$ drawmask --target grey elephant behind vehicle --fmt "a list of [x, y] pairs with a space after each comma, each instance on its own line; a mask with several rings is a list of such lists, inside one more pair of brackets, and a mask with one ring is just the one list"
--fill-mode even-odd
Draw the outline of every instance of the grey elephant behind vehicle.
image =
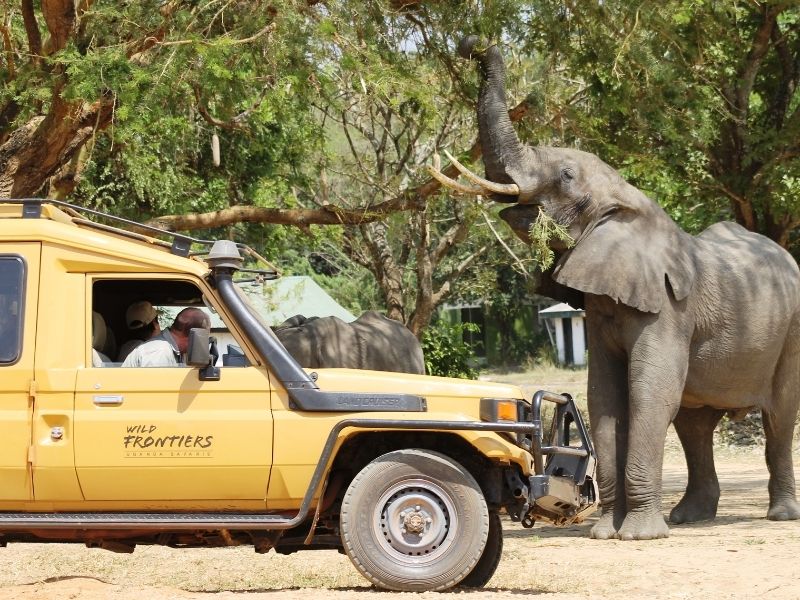
[[367, 311], [350, 324], [334, 316], [318, 318], [307, 318], [298, 314], [272, 330], [287, 350], [304, 368], [347, 368], [424, 374], [425, 370], [422, 348], [418, 339], [401, 323], [374, 311]]

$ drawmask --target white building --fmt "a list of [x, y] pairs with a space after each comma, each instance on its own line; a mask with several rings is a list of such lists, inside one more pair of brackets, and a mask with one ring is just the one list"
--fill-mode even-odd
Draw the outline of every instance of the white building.
[[564, 302], [539, 311], [539, 319], [544, 323], [551, 341], [557, 352], [559, 364], [574, 366], [581, 366], [586, 364], [586, 341], [585, 310], [575, 309]]

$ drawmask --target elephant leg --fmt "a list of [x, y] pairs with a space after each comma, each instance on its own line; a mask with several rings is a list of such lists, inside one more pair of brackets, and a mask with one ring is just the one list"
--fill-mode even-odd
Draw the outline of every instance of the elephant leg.
[[[630, 354], [629, 375], [629, 396], [630, 408], [627, 458], [625, 472], [626, 498], [628, 512], [618, 533], [621, 540], [642, 540], [668, 537], [669, 530], [661, 512], [662, 474], [664, 444], [668, 427], [678, 412], [688, 366], [688, 348], [681, 344], [682, 340], [673, 338], [665, 329], [670, 325], [659, 322], [648, 331], [638, 335]], [[665, 328], [657, 327], [664, 324]]]
[[591, 537], [598, 539], [616, 538], [626, 513], [624, 478], [625, 460], [627, 449], [628, 396], [627, 365], [624, 357], [612, 356], [604, 347], [591, 343], [600, 336], [589, 334], [590, 357], [588, 395], [589, 416], [594, 447], [598, 456], [597, 477], [602, 514], [591, 532]]
[[716, 515], [720, 492], [719, 484], [714, 464], [713, 449], [713, 430], [726, 411], [707, 407], [693, 409], [681, 408], [673, 423], [684, 450], [688, 472], [688, 483], [683, 498], [671, 511], [669, 519], [672, 523], [688, 523], [713, 519]]
[[794, 427], [800, 401], [800, 317], [796, 317], [779, 360], [773, 381], [773, 403], [762, 411], [766, 441], [766, 460], [770, 475], [768, 487], [770, 500], [767, 518], [773, 520], [789, 520], [800, 519], [800, 506], [796, 499], [795, 482], [793, 469], [792, 446]]

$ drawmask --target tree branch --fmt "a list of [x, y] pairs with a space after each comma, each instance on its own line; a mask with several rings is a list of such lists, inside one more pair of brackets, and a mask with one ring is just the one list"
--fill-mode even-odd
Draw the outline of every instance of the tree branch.
[[779, 6], [764, 6], [763, 11], [764, 20], [760, 25], [753, 39], [752, 45], [745, 62], [740, 71], [739, 75], [734, 104], [742, 116], [746, 115], [749, 104], [749, 99], [756, 76], [761, 63], [769, 48], [772, 32], [777, 20], [777, 16], [782, 12], [783, 8]]
[[439, 239], [437, 246], [431, 253], [431, 261], [435, 268], [447, 254], [453, 246], [461, 243], [466, 239], [470, 229], [471, 222], [462, 218], [462, 215], [458, 215], [458, 222], [445, 232]]
[[[29, 197], [34, 195], [47, 181], [54, 174], [78, 152], [97, 130], [102, 130], [110, 123], [114, 110], [114, 97], [108, 95], [93, 103], [66, 102], [54, 95], [48, 115], [34, 117], [29, 123], [17, 129], [0, 147], [0, 165], [5, 164], [5, 169], [0, 170], [0, 197]], [[13, 162], [7, 157], [14, 157]]]
[[202, 99], [200, 86], [197, 83], [192, 85], [197, 103], [196, 104], [198, 111], [205, 121], [216, 127], [230, 131], [247, 131], [249, 128], [246, 122], [250, 115], [260, 106], [264, 99], [270, 86], [264, 86], [258, 98], [252, 106], [238, 114], [230, 120], [224, 121], [211, 115]]
[[21, 6], [23, 19], [27, 37], [29, 49], [31, 56], [31, 60], [34, 65], [38, 64], [41, 58], [42, 52], [42, 47], [41, 36], [34, 12], [33, 0], [22, 0]]
[[504, 249], [509, 255], [517, 266], [518, 270], [526, 278], [531, 278], [531, 276], [524, 264], [502, 238], [493, 225], [493, 224], [484, 210], [481, 211], [484, 220], [494, 236]]
[[[390, 213], [419, 210], [425, 206], [429, 197], [441, 190], [441, 184], [433, 178], [429, 178], [416, 187], [405, 190], [393, 198], [362, 209], [350, 209], [332, 205], [314, 209], [295, 209], [263, 208], [251, 206], [236, 206], [212, 212], [180, 215], [166, 215], [153, 218], [147, 223], [172, 231], [186, 231], [226, 226], [241, 222], [266, 223], [301, 226], [316, 225], [361, 225], [381, 220]], [[528, 112], [527, 101], [524, 100], [508, 113], [513, 121], [518, 121]], [[476, 140], [467, 153], [473, 162], [481, 156], [480, 141]], [[449, 177], [458, 177], [458, 170], [451, 164], [442, 172]], [[351, 145], [351, 150], [357, 158], [355, 147]], [[347, 140], [352, 144], [346, 129]]]
[[16, 71], [14, 54], [9, 28], [8, 15], [5, 23], [0, 24], [0, 33], [2, 34], [3, 46], [6, 57], [6, 61], [8, 70], [8, 80], [12, 80], [16, 78]]
[[432, 299], [435, 306], [443, 302], [452, 291], [452, 282], [458, 278], [481, 256], [488, 250], [489, 245], [484, 245], [463, 260], [448, 276], [446, 280], [433, 295]]
[[387, 227], [385, 223], [379, 223], [363, 225], [360, 230], [365, 241], [371, 258], [371, 270], [376, 278], [384, 298], [388, 317], [405, 323], [405, 313], [404, 309], [402, 271], [394, 260], [387, 237]]
[[794, 62], [786, 42], [786, 36], [781, 32], [780, 25], [776, 22], [771, 34], [771, 40], [776, 52], [781, 69], [781, 78], [771, 104], [770, 117], [777, 131], [782, 129], [791, 98], [794, 93], [797, 83], [797, 66]]
[[41, 0], [41, 7], [45, 22], [48, 28], [50, 34], [50, 38], [46, 43], [45, 54], [50, 55], [64, 48], [71, 35], [75, 28], [77, 14], [74, 0]]
[[371, 263], [358, 242], [355, 228], [351, 227], [345, 227], [344, 234], [345, 245], [344, 250], [347, 255], [359, 265], [368, 269], [371, 265]]
[[746, 58], [740, 68], [734, 85], [726, 85], [723, 89], [723, 94], [731, 110], [731, 117], [729, 125], [730, 145], [730, 154], [729, 158], [735, 171], [741, 171], [743, 153], [745, 152], [747, 117], [749, 110], [750, 97], [756, 76], [763, 60], [769, 48], [772, 32], [777, 20], [777, 15], [784, 9], [780, 7], [764, 5], [762, 9], [763, 20], [756, 31]]

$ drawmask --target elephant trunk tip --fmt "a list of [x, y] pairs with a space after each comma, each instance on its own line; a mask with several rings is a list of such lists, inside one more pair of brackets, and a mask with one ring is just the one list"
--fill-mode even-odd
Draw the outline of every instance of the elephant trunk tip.
[[469, 35], [462, 38], [458, 45], [457, 50], [459, 56], [466, 59], [470, 59], [477, 58], [483, 51], [479, 49], [476, 52], [476, 46], [480, 45], [480, 46], [485, 47], [487, 43], [481, 43], [482, 39], [476, 35]]

